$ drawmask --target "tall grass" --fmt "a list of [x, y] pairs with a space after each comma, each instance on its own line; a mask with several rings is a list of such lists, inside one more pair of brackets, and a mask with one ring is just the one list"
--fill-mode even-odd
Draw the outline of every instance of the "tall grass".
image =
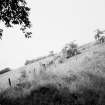
[[[45, 85], [41, 85], [36, 88], [30, 89], [32, 85], [32, 84], [28, 87], [30, 88], [26, 88], [26, 85], [23, 88], [20, 84], [20, 87], [15, 88], [11, 88], [7, 90], [0, 95], [0, 104], [3, 105], [105, 105], [105, 82], [105, 78], [98, 75], [87, 72], [84, 72], [84, 75], [83, 74], [81, 75], [89, 78], [92, 85], [80, 85], [79, 89], [76, 91], [72, 91], [65, 85], [60, 85], [58, 88], [56, 84], [50, 84], [50, 83]], [[76, 78], [75, 79], [72, 80], [75, 82]], [[67, 77], [66, 80], [68, 80]], [[29, 89], [30, 91], [27, 90]], [[18, 97], [13, 97], [16, 96]], [[72, 77], [74, 78], [74, 76]], [[67, 83], [69, 83], [68, 81]], [[25, 83], [27, 84], [29, 83]]]

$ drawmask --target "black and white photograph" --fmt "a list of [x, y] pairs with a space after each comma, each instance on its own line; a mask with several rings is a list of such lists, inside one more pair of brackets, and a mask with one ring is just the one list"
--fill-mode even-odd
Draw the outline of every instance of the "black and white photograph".
[[0, 105], [105, 105], [105, 0], [0, 0]]

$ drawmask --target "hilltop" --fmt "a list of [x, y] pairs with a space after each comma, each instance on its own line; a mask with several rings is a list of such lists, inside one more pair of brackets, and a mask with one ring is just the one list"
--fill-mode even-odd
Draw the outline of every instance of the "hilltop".
[[[28, 61], [25, 66], [22, 67], [12, 71], [10, 71], [1, 75], [0, 76], [0, 86], [1, 94], [0, 103], [2, 103], [2, 105], [29, 105], [31, 102], [31, 105], [37, 104], [38, 105], [42, 105], [40, 104], [47, 105], [58, 105], [56, 104], [65, 105], [69, 105], [67, 104], [74, 105], [105, 105], [104, 96], [105, 98], [105, 92], [104, 94], [105, 86], [105, 45], [103, 42], [102, 44], [94, 42], [91, 42], [78, 48], [81, 53], [76, 55], [69, 58], [65, 58], [61, 56], [61, 53], [51, 55]], [[8, 81], [9, 77], [11, 81], [11, 87]], [[6, 102], [3, 104], [4, 100]]]

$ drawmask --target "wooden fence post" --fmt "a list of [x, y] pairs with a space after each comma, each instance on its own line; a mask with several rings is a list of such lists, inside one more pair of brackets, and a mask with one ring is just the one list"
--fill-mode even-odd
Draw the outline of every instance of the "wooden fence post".
[[10, 78], [8, 78], [9, 84], [10, 88], [11, 86], [11, 82]]

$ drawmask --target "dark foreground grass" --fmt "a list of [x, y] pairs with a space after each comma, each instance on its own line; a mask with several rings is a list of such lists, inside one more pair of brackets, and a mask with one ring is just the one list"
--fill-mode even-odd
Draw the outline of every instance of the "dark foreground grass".
[[48, 86], [39, 87], [38, 89], [31, 91], [31, 93], [25, 97], [17, 98], [12, 98], [4, 97], [4, 94], [1, 94], [0, 99], [0, 105], [105, 105], [105, 92], [97, 90], [92, 89], [82, 88], [82, 91], [80, 92], [75, 92], [71, 93], [68, 88], [57, 89], [56, 87], [47, 85]]
[[[32, 86], [33, 85], [27, 82], [24, 84], [20, 85], [16, 88], [11, 88], [5, 91], [0, 94], [0, 105], [105, 105], [105, 77], [101, 75], [97, 75], [100, 73], [94, 72], [95, 73], [89, 72], [82, 72], [81, 77], [88, 78], [84, 80], [88, 81], [87, 80], [87, 79], [90, 81], [87, 85], [87, 82], [83, 82], [84, 85], [80, 84], [79, 83], [79, 88], [75, 91], [71, 91], [69, 86], [65, 84], [62, 84], [62, 81], [61, 84], [61, 85], [51, 83], [49, 84], [43, 85], [43, 86], [41, 85], [36, 88], [33, 88], [31, 89]], [[61, 79], [66, 83], [70, 85], [72, 81], [75, 83], [76, 83], [76, 80], [80, 81], [82, 80], [78, 80], [74, 75], [72, 80], [71, 77]], [[91, 85], [88, 84], [90, 83]]]

